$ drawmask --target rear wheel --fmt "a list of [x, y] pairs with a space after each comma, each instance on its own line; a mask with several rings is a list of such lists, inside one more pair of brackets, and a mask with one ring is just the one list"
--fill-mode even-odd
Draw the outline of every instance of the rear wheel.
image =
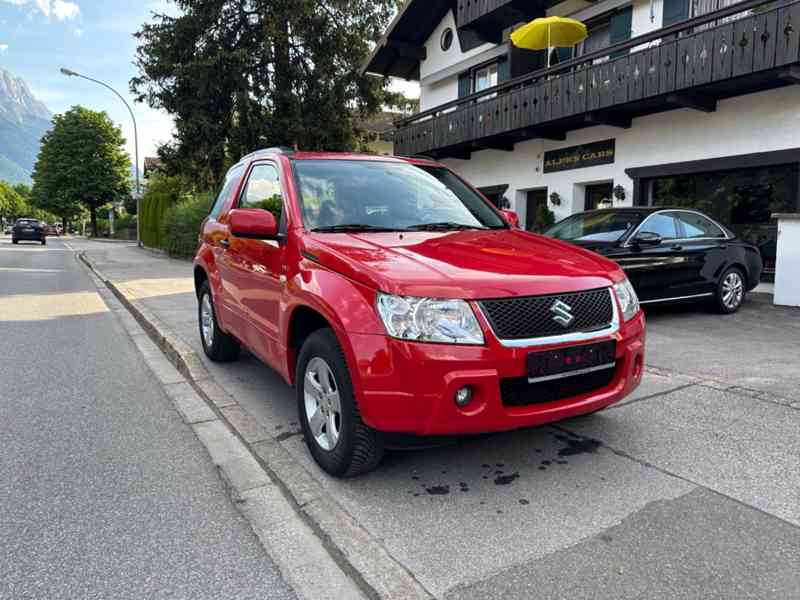
[[384, 454], [383, 436], [363, 423], [355, 398], [352, 383], [343, 353], [334, 332], [326, 328], [312, 333], [302, 346], [298, 361], [296, 387], [300, 421], [308, 447], [317, 464], [328, 473], [337, 477], [352, 477], [373, 470], [380, 462]]
[[717, 310], [722, 313], [727, 314], [734, 313], [740, 308], [744, 301], [746, 293], [745, 277], [742, 271], [736, 267], [731, 267], [724, 272], [720, 278], [715, 296], [715, 302]]
[[46, 245], [46, 240], [44, 237], [41, 241], [41, 245]]
[[216, 362], [228, 362], [236, 359], [240, 352], [240, 345], [236, 339], [222, 331], [219, 327], [209, 283], [205, 280], [200, 289], [198, 311], [199, 329], [204, 352], [210, 359]]
[[12, 244], [16, 244], [14, 245], [18, 244], [18, 240], [16, 239], [12, 239]]

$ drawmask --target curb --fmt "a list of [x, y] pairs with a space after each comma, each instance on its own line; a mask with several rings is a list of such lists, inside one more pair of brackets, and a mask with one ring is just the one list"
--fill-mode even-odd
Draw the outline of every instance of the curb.
[[288, 452], [211, 377], [199, 356], [150, 310], [135, 299], [123, 284], [114, 282], [104, 275], [86, 256], [86, 252], [80, 252], [78, 256], [123, 305], [167, 358], [184, 377], [210, 408], [244, 445], [289, 502], [296, 513], [317, 536], [341, 570], [352, 579], [365, 595], [375, 599], [398, 600], [429, 600], [434, 598], [407, 569], [392, 557], [386, 549], [327, 493], [321, 485]]

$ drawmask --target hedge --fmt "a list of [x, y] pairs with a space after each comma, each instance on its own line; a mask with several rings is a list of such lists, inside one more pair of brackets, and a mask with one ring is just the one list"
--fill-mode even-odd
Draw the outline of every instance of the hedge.
[[195, 195], [169, 208], [164, 215], [161, 231], [162, 248], [170, 256], [178, 258], [192, 258], [197, 247], [201, 224], [209, 212], [213, 199], [211, 193]]
[[145, 246], [153, 248], [163, 248], [164, 243], [163, 232], [163, 226], [165, 215], [169, 209], [177, 204], [185, 197], [182, 192], [182, 186], [180, 180], [176, 177], [169, 177], [154, 175], [149, 182], [147, 190], [140, 203], [140, 235]]

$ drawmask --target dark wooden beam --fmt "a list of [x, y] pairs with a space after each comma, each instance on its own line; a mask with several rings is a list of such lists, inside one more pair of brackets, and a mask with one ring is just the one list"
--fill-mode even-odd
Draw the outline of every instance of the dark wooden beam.
[[672, 104], [679, 107], [688, 108], [708, 113], [717, 111], [717, 100], [701, 94], [684, 93], [668, 94], [665, 99], [667, 103]]
[[419, 61], [426, 60], [427, 56], [427, 50], [425, 46], [419, 46], [399, 41], [386, 39], [384, 43], [385, 46], [394, 50], [399, 55], [407, 58], [411, 58]]
[[566, 132], [542, 129], [540, 130], [535, 130], [535, 137], [548, 140], [555, 141], [566, 141]]
[[800, 66], [796, 65], [792, 65], [778, 72], [778, 78], [789, 83], [797, 84], [800, 83]]
[[448, 150], [437, 153], [437, 158], [454, 158], [464, 160], [471, 160], [471, 151], [467, 149], [463, 150]]
[[514, 142], [492, 141], [482, 141], [480, 142], [473, 142], [471, 146], [474, 150], [492, 149], [493, 150], [512, 152], [514, 151]]
[[620, 114], [616, 114], [596, 112], [590, 112], [585, 115], [584, 120], [585, 123], [591, 125], [604, 125], [626, 129], [631, 128], [632, 118], [629, 116]]

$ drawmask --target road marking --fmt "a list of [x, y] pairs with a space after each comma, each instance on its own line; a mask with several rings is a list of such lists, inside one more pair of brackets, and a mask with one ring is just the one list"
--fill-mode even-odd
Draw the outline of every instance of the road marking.
[[0, 297], [0, 322], [29, 321], [38, 321], [75, 316], [85, 316], [104, 313], [110, 311], [97, 292], [72, 292], [65, 293], [19, 294]]
[[64, 272], [60, 269], [46, 269], [24, 268], [0, 267], [0, 272], [10, 272], [33, 273], [51, 273]]

